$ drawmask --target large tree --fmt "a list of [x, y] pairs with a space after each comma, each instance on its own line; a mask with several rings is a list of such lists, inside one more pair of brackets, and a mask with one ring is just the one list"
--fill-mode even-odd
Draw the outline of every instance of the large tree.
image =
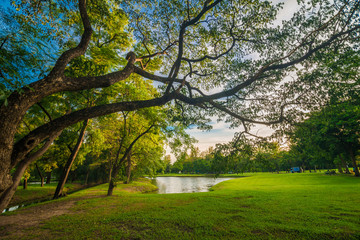
[[360, 148], [360, 126], [359, 128], [360, 114], [359, 101], [354, 100], [335, 104], [326, 107], [320, 111], [311, 113], [308, 119], [295, 127], [294, 131], [289, 134], [290, 137], [293, 143], [291, 146], [292, 151], [297, 152], [300, 157], [305, 157], [315, 165], [333, 165], [334, 159], [340, 165], [338, 160], [341, 160], [342, 167], [347, 167], [344, 158], [347, 155], [350, 159], [356, 176], [359, 177], [359, 172], [356, 161], [356, 157]]
[[[342, 75], [342, 79], [314, 77], [310, 73], [317, 68], [327, 71], [329, 64], [323, 60], [342, 64], [342, 56], [351, 56], [358, 54], [359, 20], [359, 1], [309, 1], [310, 5], [301, 0], [301, 7], [291, 20], [278, 24], [274, 22], [279, 6], [272, 6], [269, 2], [257, 0], [243, 1], [239, 0], [139, 1], [108, 2], [79, 0], [77, 5], [80, 16], [73, 13], [75, 4], [70, 0], [59, 3], [50, 1], [18, 1], [25, 5], [16, 15], [22, 17], [19, 28], [27, 27], [24, 31], [32, 32], [35, 40], [43, 30], [49, 27], [50, 44], [63, 43], [57, 50], [64, 51], [57, 57], [57, 51], [40, 52], [36, 56], [45, 57], [36, 62], [38, 68], [28, 73], [22, 67], [17, 74], [2, 71], [2, 79], [7, 83], [24, 78], [23, 85], [2, 84], [1, 90], [6, 98], [0, 108], [0, 210], [6, 207], [14, 191], [12, 186], [29, 164], [43, 154], [57, 135], [68, 126], [87, 119], [121, 111], [132, 111], [137, 109], [158, 106], [174, 101], [192, 118], [204, 109], [211, 115], [218, 115], [223, 118], [228, 115], [234, 126], [242, 125], [247, 132], [251, 123], [278, 124], [283, 121], [295, 119], [298, 112], [306, 108], [311, 108], [326, 101], [328, 88], [342, 81], [349, 85], [353, 84], [352, 74]], [[88, 107], [66, 114], [38, 127], [16, 142], [15, 134], [29, 108], [47, 96], [60, 92], [104, 88], [128, 78], [132, 73], [163, 84], [162, 92], [150, 98], [134, 101], [122, 101]], [[121, 39], [118, 34], [102, 34], [107, 25], [101, 23], [111, 22], [111, 16], [120, 12], [128, 16], [130, 30], [135, 38], [124, 62], [120, 56], [126, 49], [117, 49], [114, 59], [118, 59], [119, 65], [110, 67], [113, 72], [107, 74], [72, 77], [66, 74], [67, 66], [83, 56], [96, 55], [94, 40], [98, 36], [104, 37], [97, 42], [98, 46]], [[1, 46], [2, 55], [11, 58], [12, 49], [27, 52], [30, 48], [20, 48], [18, 39], [1, 35]], [[161, 63], [159, 72], [148, 71], [148, 67], [152, 62]], [[19, 63], [25, 66], [33, 61], [19, 55], [15, 59], [20, 59]], [[50, 16], [62, 16], [66, 21], [46, 22]], [[347, 64], [346, 68], [353, 71], [359, 66]], [[15, 175], [11, 176], [10, 171], [16, 167]], [[114, 31], [123, 26], [114, 24]], [[50, 29], [60, 23], [60, 28]], [[101, 18], [92, 17], [96, 12]], [[16, 62], [8, 67], [17, 67]], [[82, 29], [82, 36], [76, 35]], [[35, 24], [43, 24], [41, 29]]]

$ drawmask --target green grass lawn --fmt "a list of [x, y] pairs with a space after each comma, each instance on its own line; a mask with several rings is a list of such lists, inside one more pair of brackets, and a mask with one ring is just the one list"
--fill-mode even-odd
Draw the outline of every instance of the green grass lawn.
[[[29, 184], [26, 190], [22, 188], [24, 187], [20, 186], [19, 186], [12, 199], [9, 205], [9, 207], [15, 206], [20, 204], [29, 203], [40, 200], [46, 199], [50, 199], [54, 194], [55, 190], [57, 186], [57, 183], [49, 183], [51, 184], [46, 184], [42, 187], [38, 184]], [[65, 185], [64, 190], [65, 193], [74, 191], [83, 187], [79, 184], [75, 183], [73, 184], [69, 183]]]
[[102, 185], [77, 192], [62, 200], [63, 201], [91, 195], [96, 196], [77, 201], [70, 213], [58, 217], [54, 217], [38, 226], [27, 229], [27, 239], [33, 238], [52, 239], [293, 239], [360, 239], [360, 178], [346, 175], [335, 175], [329, 176], [322, 173], [284, 174], [267, 174], [247, 174], [248, 177], [233, 179], [214, 186], [210, 192], [202, 193], [170, 194], [144, 194], [131, 192], [152, 190], [148, 182], [137, 182], [129, 186], [120, 184], [112, 197], [103, 197], [106, 193], [107, 185]]

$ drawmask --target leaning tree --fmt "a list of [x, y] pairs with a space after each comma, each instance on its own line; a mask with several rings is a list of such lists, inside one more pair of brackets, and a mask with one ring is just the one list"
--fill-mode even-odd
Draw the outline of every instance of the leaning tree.
[[[54, 47], [54, 51], [34, 52], [30, 55], [44, 58], [37, 62], [36, 68], [25, 72], [27, 64], [35, 61], [22, 53], [32, 48], [24, 46], [32, 41], [19, 42], [16, 36], [1, 36], [0, 54], [5, 57], [17, 53], [18, 64], [1, 61], [1, 91], [4, 95], [0, 109], [0, 211], [7, 206], [26, 167], [47, 151], [54, 139], [67, 127], [84, 120], [120, 111], [128, 111], [173, 103], [184, 111], [184, 116], [194, 120], [205, 113], [231, 122], [233, 126], [242, 126], [247, 133], [253, 124], [277, 125], [285, 121], [295, 121], [302, 111], [311, 109], [326, 102], [329, 96], [328, 90], [344, 89], [343, 93], [352, 87], [358, 87], [358, 62], [350, 61], [358, 56], [360, 27], [359, 20], [359, 1], [340, 0], [328, 1], [306, 0], [300, 1], [299, 9], [289, 21], [275, 21], [281, 5], [271, 5], [268, 1], [254, 0], [216, 0], [116, 1], [80, 0], [76, 5], [72, 0], [62, 1], [51, 0], [18, 1], [21, 9], [16, 13], [20, 24], [18, 34], [24, 31], [31, 32], [35, 43], [42, 36], [40, 32], [51, 25], [51, 18], [55, 23], [61, 23], [63, 28], [55, 29], [49, 44]], [[59, 92], [105, 88], [129, 78], [132, 73], [160, 84], [160, 93], [144, 100], [115, 102], [88, 107], [65, 114], [39, 126], [20, 139], [15, 139], [16, 132], [29, 108], [46, 97]], [[110, 23], [112, 14], [124, 13], [128, 20], [128, 38], [134, 38], [127, 49], [117, 49], [115, 58], [119, 60], [119, 66], [113, 66], [108, 74], [76, 77], [66, 74], [67, 69], [76, 59], [93, 54], [100, 46], [125, 39], [118, 33], [103, 33], [104, 23]], [[5, 70], [17, 64], [21, 65], [17, 74]], [[104, 36], [106, 40], [92, 45], [95, 36]], [[147, 67], [155, 62], [160, 67], [155, 72]], [[104, 17], [95, 18], [90, 15], [96, 12]], [[71, 6], [76, 6], [79, 14], [73, 13]], [[27, 78], [22, 85], [17, 83], [23, 78]], [[126, 55], [126, 61], [121, 59], [120, 55]], [[338, 66], [337, 72], [329, 66]], [[82, 30], [82, 36], [77, 35], [78, 30]], [[60, 55], [56, 53], [66, 48]], [[55, 46], [61, 42], [61, 48]], [[114, 29], [123, 27], [119, 24]]]

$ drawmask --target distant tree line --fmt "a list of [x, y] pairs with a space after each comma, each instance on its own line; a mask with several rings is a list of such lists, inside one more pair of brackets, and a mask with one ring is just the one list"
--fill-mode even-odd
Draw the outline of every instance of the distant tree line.
[[357, 96], [353, 96], [355, 97], [344, 102], [336, 102], [323, 108], [323, 109], [307, 114], [304, 121], [292, 125], [284, 131], [287, 139], [287, 145], [282, 147], [277, 142], [259, 138], [250, 140], [245, 138], [241, 135], [236, 136], [231, 142], [224, 144], [217, 144], [215, 148], [210, 148], [207, 152], [200, 153], [198, 149], [192, 148], [189, 154], [186, 152], [179, 154], [177, 160], [171, 165], [169, 161], [166, 172], [170, 173], [211, 173], [215, 174], [228, 173], [261, 172], [271, 172], [288, 171], [293, 167], [298, 167], [303, 170], [316, 171], [320, 169], [336, 169], [341, 173], [348, 173], [353, 172], [355, 176], [359, 176], [358, 166], [360, 162], [359, 154], [360, 144], [360, 105]]

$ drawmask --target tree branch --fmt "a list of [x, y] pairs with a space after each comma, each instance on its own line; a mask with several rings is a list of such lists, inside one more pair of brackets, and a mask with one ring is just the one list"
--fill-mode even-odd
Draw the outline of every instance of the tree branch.
[[230, 110], [223, 106], [213, 101], [209, 101], [210, 104], [216, 108], [228, 114], [233, 117], [245, 122], [248, 122], [256, 124], [270, 125], [280, 123], [283, 121], [283, 112], [284, 106], [281, 107], [281, 112], [280, 116], [278, 120], [265, 122], [266, 121], [259, 121], [246, 118], [239, 115]]
[[[32, 153], [27, 154], [21, 161], [22, 163], [27, 164], [27, 166], [32, 162], [43, 155], [51, 145], [56, 138], [62, 133], [62, 129], [58, 131], [54, 131], [54, 132], [48, 139], [41, 148], [36, 151], [37, 152], [30, 154]], [[18, 163], [19, 162], [14, 162], [12, 161], [11, 165], [11, 169], [15, 167]]]
[[49, 121], [52, 121], [52, 117], [51, 116], [47, 111], [42, 105], [39, 101], [37, 104], [43, 111], [47, 116], [49, 119]]
[[78, 122], [116, 112], [123, 111], [133, 111], [138, 109], [164, 105], [166, 103], [174, 99], [175, 95], [165, 95], [161, 97], [148, 100], [128, 102], [123, 102], [90, 107], [77, 111], [68, 114], [58, 118], [37, 128], [24, 137], [15, 144], [14, 149], [12, 156], [12, 162], [16, 164], [28, 153], [33, 149], [41, 142], [45, 139], [59, 131]]
[[153, 126], [154, 128], [154, 124], [152, 124], [147, 130], [143, 132], [134, 139], [126, 150], [123, 156], [119, 162], [119, 165], [124, 161], [131, 151], [136, 142], [143, 136], [148, 133], [151, 129]]
[[91, 39], [92, 32], [93, 32], [89, 18], [89, 17], [86, 10], [86, 0], [79, 0], [79, 9], [83, 26], [84, 28], [84, 32], [81, 38], [80, 42], [77, 46], [77, 47], [70, 49], [64, 52], [59, 58], [55, 64], [55, 65], [49, 75], [48, 78], [57, 77], [63, 74], [65, 69], [68, 64], [73, 58], [83, 55], [85, 52]]
[[206, 12], [213, 8], [221, 2], [223, 1], [221, 0], [217, 0], [215, 1], [209, 5], [210, 1], [205, 1], [203, 8], [199, 14], [191, 20], [185, 21], [181, 24], [180, 29], [178, 43], [178, 55], [176, 60], [172, 67], [168, 76], [170, 79], [170, 81], [166, 89], [165, 93], [169, 93], [170, 90], [175, 79], [178, 75], [178, 74], [180, 67], [183, 54], [184, 36], [186, 28], [194, 24], [201, 19], [201, 17], [205, 15]]

